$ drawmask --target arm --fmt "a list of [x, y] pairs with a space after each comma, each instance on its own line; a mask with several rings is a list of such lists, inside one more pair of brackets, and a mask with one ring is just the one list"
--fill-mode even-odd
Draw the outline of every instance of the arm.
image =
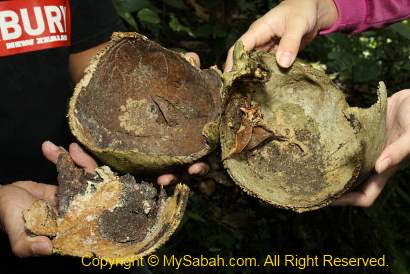
[[326, 34], [338, 31], [349, 31], [354, 33], [358, 33], [366, 30], [370, 28], [380, 28], [387, 24], [393, 23], [410, 17], [410, 1], [404, 0], [333, 0], [337, 8], [339, 16], [336, 22], [328, 29], [323, 30], [320, 34]]

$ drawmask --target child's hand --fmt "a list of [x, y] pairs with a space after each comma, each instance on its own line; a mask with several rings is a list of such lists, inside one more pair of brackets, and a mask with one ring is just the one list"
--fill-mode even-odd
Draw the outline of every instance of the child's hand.
[[[319, 30], [329, 28], [338, 19], [338, 12], [333, 0], [285, 0], [251, 25], [248, 30], [240, 39], [244, 44], [246, 50], [259, 49], [269, 51], [276, 51], [277, 61], [280, 66], [286, 68], [290, 67], [293, 63], [300, 49], [304, 47], [315, 38]], [[225, 72], [231, 70], [232, 66], [232, 61], [233, 47], [228, 52], [225, 68]]]

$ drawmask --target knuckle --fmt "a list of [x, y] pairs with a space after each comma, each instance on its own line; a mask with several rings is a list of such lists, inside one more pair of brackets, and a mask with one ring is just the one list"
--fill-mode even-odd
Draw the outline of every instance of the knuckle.
[[372, 206], [374, 202], [375, 199], [367, 197], [363, 199], [359, 202], [359, 206], [364, 208], [368, 208]]
[[251, 31], [256, 29], [260, 27], [261, 25], [261, 20], [259, 19], [255, 21], [249, 26], [249, 30]]
[[372, 203], [367, 202], [365, 203], [360, 207], [366, 208], [370, 208], [372, 205]]

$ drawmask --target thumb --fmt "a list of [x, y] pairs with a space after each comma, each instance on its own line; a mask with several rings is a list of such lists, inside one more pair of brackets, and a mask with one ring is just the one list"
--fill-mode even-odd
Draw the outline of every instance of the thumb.
[[[38, 236], [34, 238], [34, 242], [35, 243], [31, 243], [31, 249], [34, 255], [38, 255], [43, 256], [51, 255], [52, 251], [52, 243], [50, 239], [44, 236]], [[33, 239], [30, 239], [29, 242], [32, 242], [33, 240]]]
[[[245, 51], [249, 51], [266, 45], [272, 43], [272, 40], [276, 33], [274, 33], [265, 19], [266, 14], [265, 16], [254, 22], [244, 34], [238, 39], [243, 43]], [[224, 71], [227, 72], [231, 71], [233, 66], [233, 59], [234, 45], [229, 50], [227, 54], [227, 58], [225, 64]]]
[[280, 66], [284, 68], [288, 68], [292, 65], [295, 60], [300, 48], [301, 43], [303, 36], [307, 33], [306, 21], [299, 19], [292, 19], [287, 22], [285, 30], [281, 38], [276, 55], [277, 57], [277, 61]]
[[42, 256], [51, 255], [52, 251], [52, 244], [50, 239], [44, 236], [40, 236], [32, 237], [29, 236], [24, 232], [16, 237], [12, 237], [15, 235], [9, 235], [11, 248], [14, 254], [19, 257], [27, 257], [35, 255]]
[[381, 173], [388, 169], [397, 165], [407, 157], [410, 153], [410, 132], [407, 132], [401, 136], [394, 142], [387, 146], [377, 160], [375, 165], [375, 169], [377, 173]]

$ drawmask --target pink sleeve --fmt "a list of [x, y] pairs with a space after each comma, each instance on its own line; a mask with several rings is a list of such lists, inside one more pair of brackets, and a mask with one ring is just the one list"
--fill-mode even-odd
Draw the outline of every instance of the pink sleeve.
[[338, 10], [339, 16], [338, 20], [328, 29], [322, 30], [319, 34], [327, 34], [338, 31], [349, 31], [355, 33], [361, 32], [371, 28], [379, 28], [387, 24], [402, 20], [410, 17], [410, 0], [334, 0], [335, 3]]

